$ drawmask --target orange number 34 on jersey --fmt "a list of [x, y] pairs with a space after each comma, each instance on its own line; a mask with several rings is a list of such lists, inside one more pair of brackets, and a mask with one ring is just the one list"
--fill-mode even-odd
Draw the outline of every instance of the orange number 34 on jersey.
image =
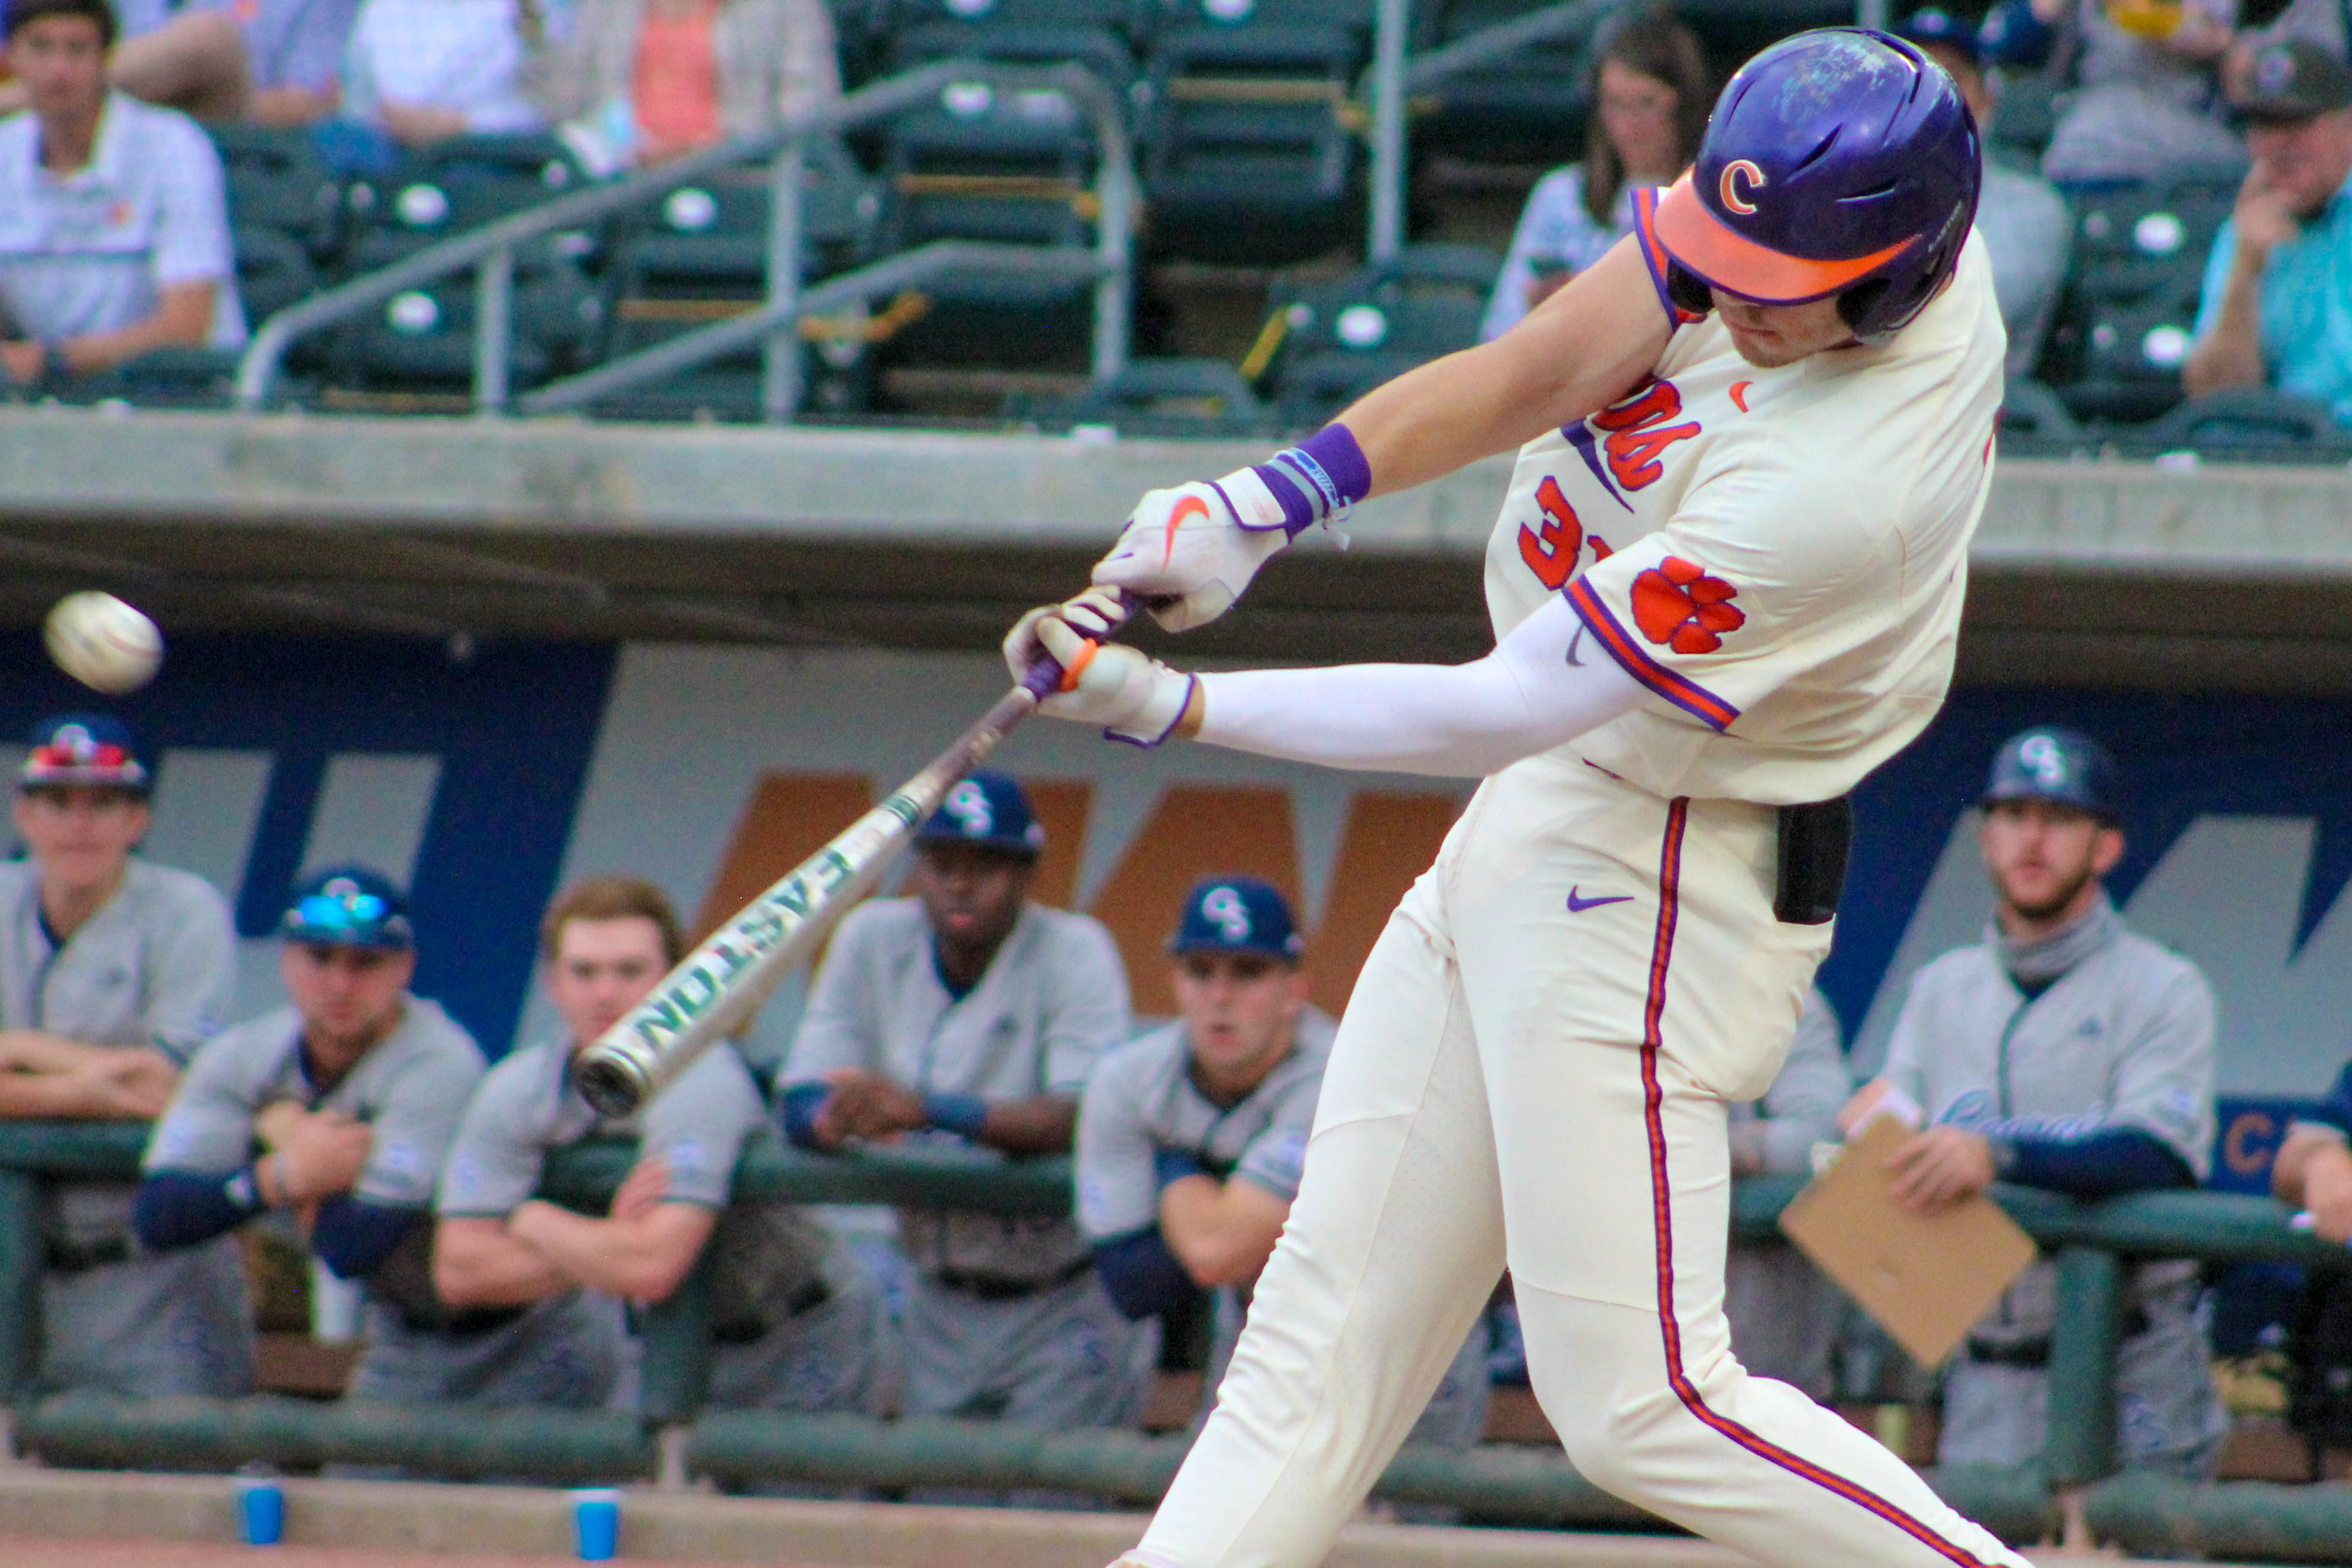
[[[1588, 536], [1574, 508], [1552, 476], [1541, 479], [1535, 497], [1541, 515], [1537, 524], [1523, 523], [1518, 533], [1518, 546], [1524, 562], [1548, 591], [1560, 590], [1574, 574]], [[1605, 541], [1596, 534], [1589, 536], [1596, 562], [1607, 558], [1612, 552]]]

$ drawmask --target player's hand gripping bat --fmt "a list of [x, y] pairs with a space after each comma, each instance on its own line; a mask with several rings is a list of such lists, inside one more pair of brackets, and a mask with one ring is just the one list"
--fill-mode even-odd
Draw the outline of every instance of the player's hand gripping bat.
[[1000, 743], [1064, 679], [1061, 664], [1043, 655], [1023, 679], [928, 766], [735, 915], [691, 952], [643, 1002], [606, 1031], [582, 1057], [576, 1078], [582, 1094], [601, 1116], [616, 1120], [635, 1113], [677, 1079], [708, 1048], [746, 1026], [784, 975], [810, 956], [837, 918], [872, 889], [892, 860], [957, 783], [982, 763]]

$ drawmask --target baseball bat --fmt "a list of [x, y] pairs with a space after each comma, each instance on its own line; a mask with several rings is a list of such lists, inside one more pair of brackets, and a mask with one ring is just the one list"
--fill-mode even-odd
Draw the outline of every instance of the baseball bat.
[[954, 785], [980, 765], [1063, 679], [1062, 665], [1047, 656], [924, 769], [725, 922], [674, 968], [650, 994], [583, 1052], [575, 1076], [583, 1096], [604, 1118], [634, 1115], [710, 1047], [746, 1026], [784, 975], [812, 954], [835, 920], [874, 888], [890, 863]]

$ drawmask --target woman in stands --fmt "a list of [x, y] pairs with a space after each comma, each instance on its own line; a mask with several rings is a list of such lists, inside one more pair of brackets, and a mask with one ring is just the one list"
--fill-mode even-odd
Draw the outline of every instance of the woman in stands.
[[1692, 34], [1664, 9], [1631, 15], [1604, 38], [1591, 90], [1592, 109], [1583, 162], [1551, 172], [1536, 185], [1522, 215], [1481, 330], [1486, 341], [1499, 336], [1575, 273], [1591, 265], [1633, 228], [1634, 190], [1671, 184], [1694, 156], [1715, 95], [1699, 45]]
[[656, 163], [724, 140], [758, 134], [793, 114], [837, 98], [842, 89], [833, 25], [823, 0], [581, 0], [568, 44], [558, 55], [546, 106], [577, 152], [600, 173]]

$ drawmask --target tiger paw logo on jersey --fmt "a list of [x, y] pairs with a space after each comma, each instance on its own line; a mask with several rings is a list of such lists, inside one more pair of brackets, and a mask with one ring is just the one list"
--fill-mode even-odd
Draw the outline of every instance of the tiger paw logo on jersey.
[[1691, 562], [1669, 554], [1657, 566], [1641, 573], [1632, 584], [1631, 602], [1637, 626], [1648, 639], [1685, 656], [1712, 653], [1722, 646], [1722, 635], [1744, 626], [1746, 614], [1728, 602], [1737, 595], [1737, 588]]

